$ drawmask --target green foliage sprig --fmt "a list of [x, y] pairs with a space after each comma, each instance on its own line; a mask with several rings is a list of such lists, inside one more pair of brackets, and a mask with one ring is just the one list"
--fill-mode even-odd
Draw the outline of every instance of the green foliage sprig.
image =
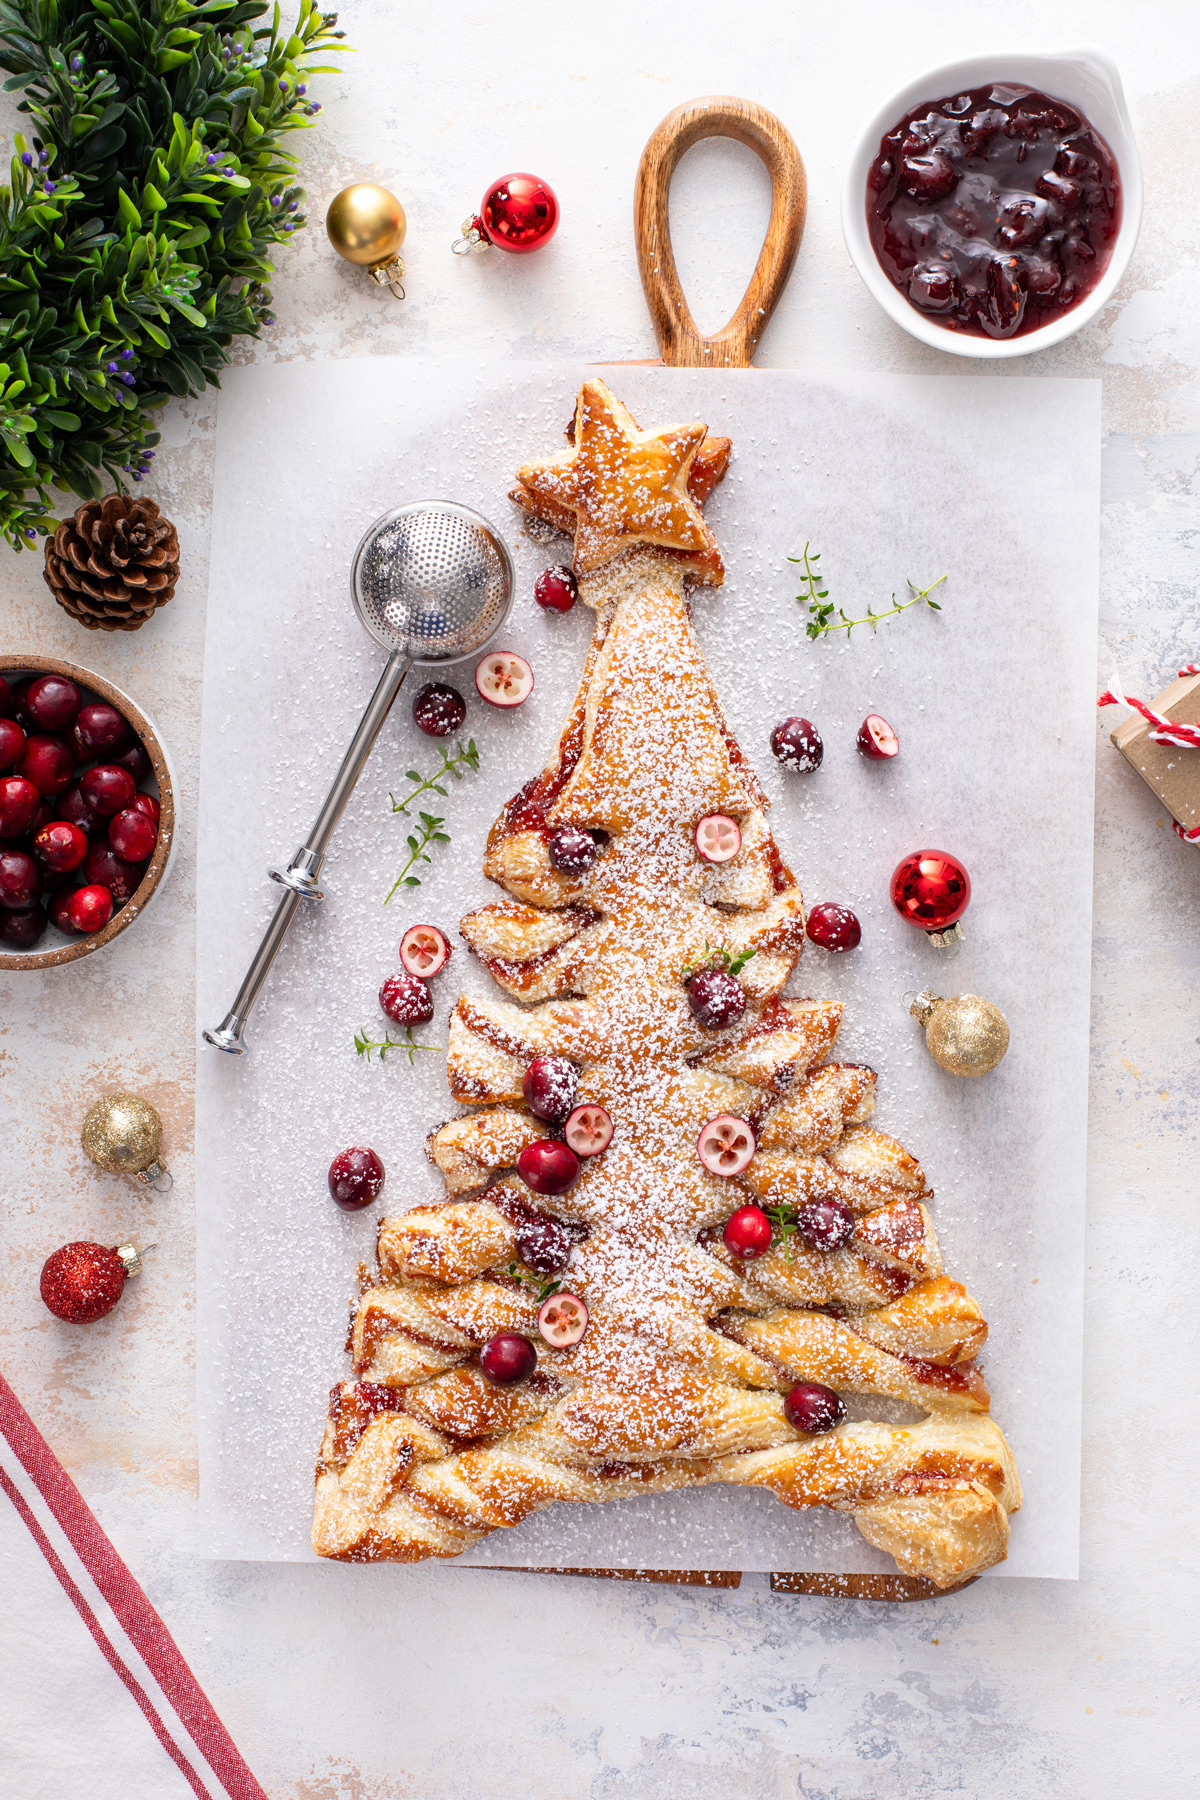
[[413, 1038], [411, 1026], [406, 1028], [404, 1037], [393, 1039], [388, 1032], [383, 1040], [373, 1040], [365, 1030], [355, 1034], [354, 1042], [356, 1053], [370, 1062], [373, 1053], [378, 1052], [380, 1061], [384, 1061], [390, 1051], [398, 1049], [407, 1054], [410, 1065], [415, 1065], [415, 1053], [419, 1051], [440, 1051], [445, 1047], [419, 1043]]
[[341, 38], [335, 16], [304, 0], [292, 29], [262, 0], [0, 0], [0, 66], [34, 126], [31, 141], [18, 134], [8, 186], [0, 187], [0, 532], [16, 550], [52, 527], [50, 485], [87, 498], [145, 475], [159, 437], [150, 414], [170, 397], [196, 395], [217, 379], [237, 335], [256, 335], [270, 321], [271, 252], [304, 225], [303, 190], [293, 183], [298, 160], [281, 146], [286, 133], [311, 126], [321, 107], [306, 97], [308, 77], [337, 70], [314, 60]]
[[737, 977], [743, 967], [758, 953], [752, 948], [745, 949], [734, 956], [724, 947], [713, 950], [706, 939], [702, 957], [697, 963], [685, 965], [681, 972], [680, 979], [685, 984], [697, 973], [710, 969], [725, 972]]
[[458, 741], [455, 756], [449, 756], [444, 746], [439, 746], [444, 765], [428, 778], [424, 778], [413, 768], [406, 772], [406, 778], [417, 785], [399, 801], [390, 796], [393, 812], [407, 814], [409, 806], [424, 792], [432, 791], [444, 798], [448, 797], [448, 790], [439, 783], [450, 777], [457, 781], [462, 780], [464, 767], [477, 773], [479, 766], [479, 753], [472, 737], [465, 748]]
[[419, 861], [431, 865], [432, 859], [427, 852], [429, 844], [445, 844], [451, 841], [449, 835], [442, 830], [444, 819], [421, 811], [419, 818], [422, 826], [418, 833], [409, 834], [406, 840], [410, 854], [400, 873], [385, 898], [383, 904], [387, 905], [400, 887], [415, 887], [421, 885], [420, 876], [410, 873]]
[[507, 1272], [511, 1279], [530, 1289], [539, 1305], [561, 1289], [563, 1283], [557, 1278], [544, 1281], [539, 1280], [538, 1276], [523, 1269], [522, 1265], [514, 1261], [508, 1265]]
[[802, 590], [796, 597], [799, 602], [807, 604], [810, 616], [806, 626], [806, 634], [812, 641], [823, 635], [844, 630], [849, 634], [857, 625], [868, 624], [874, 632], [881, 621], [923, 601], [933, 610], [941, 611], [941, 604], [929, 596], [948, 578], [944, 575], [922, 590], [909, 579], [910, 598], [897, 603], [892, 594], [893, 606], [876, 614], [868, 602], [867, 616], [854, 620], [829, 600], [827, 589], [821, 585], [823, 578], [813, 566], [820, 560], [820, 552], [811, 552], [807, 542], [801, 557], [786, 559], [791, 563], [804, 566], [800, 579]]

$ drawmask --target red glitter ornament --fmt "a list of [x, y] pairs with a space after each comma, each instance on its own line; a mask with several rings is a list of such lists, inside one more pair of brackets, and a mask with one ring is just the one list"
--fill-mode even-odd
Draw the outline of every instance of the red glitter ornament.
[[452, 247], [457, 254], [464, 254], [493, 246], [509, 253], [524, 254], [542, 248], [556, 232], [559, 218], [559, 206], [553, 190], [541, 179], [526, 172], [513, 172], [491, 184], [481, 203], [479, 213], [464, 222], [461, 236]]
[[963, 937], [958, 923], [970, 900], [971, 890], [970, 878], [964, 865], [950, 854], [936, 849], [925, 849], [906, 856], [896, 867], [891, 880], [891, 899], [897, 911], [906, 921], [923, 930], [940, 946]]
[[41, 1272], [40, 1291], [43, 1302], [56, 1317], [70, 1323], [92, 1323], [104, 1317], [114, 1308], [121, 1296], [127, 1278], [141, 1272], [141, 1259], [134, 1246], [107, 1247], [91, 1241], [76, 1241], [62, 1246], [47, 1259]]

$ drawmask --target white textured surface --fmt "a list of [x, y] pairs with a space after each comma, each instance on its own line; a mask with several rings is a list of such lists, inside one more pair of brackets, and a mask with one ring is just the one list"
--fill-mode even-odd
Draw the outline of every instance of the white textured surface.
[[[721, 1800], [729, 1793], [814, 1800], [1124, 1800], [1133, 1791], [1182, 1800], [1194, 1786], [1184, 1707], [1195, 1704], [1196, 1252], [1200, 857], [1170, 835], [1161, 807], [1098, 734], [1082, 1570], [1079, 1583], [989, 1583], [946, 1601], [895, 1609], [772, 1596], [759, 1576], [732, 1594], [671, 1591], [473, 1571], [215, 1565], [195, 1559], [191, 1106], [195, 782], [214, 409], [209, 401], [170, 409], [153, 490], [180, 525], [189, 571], [170, 610], [138, 635], [94, 644], [49, 603], [33, 557], [2, 561], [8, 644], [81, 657], [144, 700], [169, 736], [182, 781], [181, 864], [161, 905], [103, 960], [0, 983], [0, 1096], [7, 1258], [0, 1362], [156, 1602], [273, 1800], [511, 1800], [544, 1790], [581, 1800]], [[308, 142], [307, 180], [316, 203], [360, 175], [393, 182], [410, 212], [410, 300], [395, 306], [334, 261], [315, 231], [284, 259], [276, 295], [280, 326], [254, 356], [309, 361], [356, 352], [560, 356], [653, 354], [629, 235], [633, 168], [650, 129], [676, 102], [714, 89], [746, 94], [779, 111], [805, 154], [813, 199], [797, 272], [759, 355], [765, 365], [946, 372], [941, 359], [886, 324], [850, 269], [836, 223], [844, 128], [920, 67], [994, 43], [1098, 41], [1121, 63], [1147, 171], [1147, 218], [1132, 269], [1100, 322], [1023, 371], [1104, 378], [1105, 444], [1100, 676], [1118, 659], [1131, 691], [1152, 694], [1200, 645], [1195, 556], [1200, 528], [1200, 303], [1197, 299], [1196, 167], [1200, 161], [1200, 18], [1189, 4], [1050, 3], [899, 10], [879, 4], [768, 6], [744, 23], [710, 0], [658, 9], [612, 0], [602, 19], [540, 3], [419, 10], [371, 0], [345, 17], [359, 54], [326, 86], [326, 118]], [[703, 324], [725, 316], [766, 218], [765, 184], [747, 152], [714, 144], [688, 156], [673, 190], [681, 264]], [[153, 1272], [86, 1336], [48, 1318], [35, 1293], [47, 1249], [73, 1236], [119, 1239], [128, 1229], [160, 1241]], [[177, 1181], [170, 1199], [149, 1201], [92, 1170], [76, 1146], [85, 1104], [106, 1085], [143, 1090], [162, 1108]], [[522, 263], [451, 259], [446, 246], [489, 178], [524, 164], [558, 188], [567, 221], [549, 250]], [[1011, 627], [998, 569], [997, 634]], [[1031, 869], [1027, 917], [1042, 923]]]
[[[846, 1002], [838, 1055], [880, 1070], [878, 1124], [918, 1155], [938, 1198], [932, 1208], [949, 1273], [968, 1284], [992, 1325], [985, 1364], [994, 1410], [1018, 1461], [1027, 1498], [1002, 1575], [1074, 1576], [1077, 1564], [1079, 1374], [1085, 1178], [1099, 472], [1099, 383], [645, 369], [610, 371], [621, 397], [647, 428], [698, 417], [735, 444], [729, 473], [706, 510], [728, 570], [721, 590], [694, 592], [694, 622], [734, 734], [767, 787], [776, 842], [812, 904], [834, 898], [859, 911], [867, 941], [849, 957], [807, 948], [789, 990]], [[554, 450], [586, 366], [507, 363], [489, 368], [362, 358], [305, 372], [284, 365], [236, 371], [225, 390], [218, 434], [202, 756], [198, 967], [200, 1024], [222, 1018], [278, 895], [263, 876], [264, 848], [301, 841], [383, 660], [347, 603], [347, 569], [365, 526], [402, 496], [445, 493], [490, 514], [515, 552], [516, 600], [499, 642], [529, 657], [536, 687], [520, 711], [498, 713], [473, 695], [470, 662], [454, 672], [480, 752], [480, 771], [421, 804], [445, 817], [452, 840], [384, 910], [409, 827], [390, 811], [409, 767], [437, 767], [403, 690], [326, 857], [320, 914], [300, 921], [247, 1028], [247, 1055], [201, 1059], [197, 1091], [203, 1540], [216, 1554], [296, 1558], [308, 1552], [313, 1457], [329, 1382], [350, 1372], [341, 1347], [356, 1261], [371, 1258], [378, 1218], [445, 1192], [422, 1150], [428, 1131], [452, 1112], [441, 1055], [364, 1067], [352, 1048], [356, 1027], [383, 1034], [376, 996], [408, 923], [439, 921], [455, 943], [461, 914], [493, 895], [479, 867], [488, 830], [506, 801], [545, 765], [580, 680], [593, 615], [581, 606], [568, 622], [536, 607], [533, 580], [556, 552], [526, 538], [505, 496], [519, 464]], [[478, 1546], [466, 1561], [530, 1566], [892, 1570], [843, 1515], [789, 1510], [767, 1494], [719, 1488], [597, 1506], [556, 1506]], [[932, 1063], [901, 997], [926, 986], [989, 995], [1009, 1016], [1015, 1049], [990, 1079], [963, 1083]], [[940, 953], [892, 912], [886, 884], [902, 855], [925, 844], [959, 853], [975, 884], [962, 947]], [[810, 644], [789, 561], [811, 535], [831, 590], [859, 615], [917, 570], [923, 586], [944, 572], [941, 614], [918, 608], [880, 628]], [[380, 1207], [346, 1218], [327, 1202], [324, 1170], [349, 1142], [372, 1144], [390, 1173]], [[766, 746], [773, 723], [797, 710], [817, 720], [827, 747], [819, 774], [789, 777]], [[418, 1038], [442, 1046], [458, 992], [498, 993], [462, 946], [433, 986], [438, 1014]], [[866, 764], [853, 743], [867, 711], [882, 711], [902, 738], [895, 764]], [[1031, 931], [1014, 841], [1038, 864], [1042, 903], [1061, 928]], [[1014, 622], [1038, 621], [995, 641], [996, 562], [1002, 559]], [[1011, 754], [1009, 694], [1026, 696], [1025, 755]], [[322, 499], [303, 519], [287, 519], [288, 497], [307, 483]], [[322, 669], [320, 719], [293, 705]], [[288, 1299], [280, 1306], [276, 1243], [288, 1243]], [[1015, 469], [997, 453], [1017, 435], [1028, 445]]]

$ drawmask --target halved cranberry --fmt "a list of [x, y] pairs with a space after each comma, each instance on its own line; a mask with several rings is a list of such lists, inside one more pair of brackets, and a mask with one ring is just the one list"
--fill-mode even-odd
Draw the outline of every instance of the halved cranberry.
[[109, 923], [113, 910], [113, 895], [107, 887], [96, 884], [76, 888], [68, 898], [66, 908], [67, 914], [74, 931], [90, 934], [100, 930]]
[[807, 923], [807, 934], [810, 940], [826, 950], [837, 953], [849, 951], [861, 942], [861, 925], [853, 911], [836, 903], [821, 903], [810, 910]]
[[414, 697], [412, 705], [412, 716], [419, 729], [426, 734], [436, 737], [449, 736], [461, 728], [466, 716], [466, 704], [460, 693], [446, 684], [430, 682], [422, 686]]
[[736, 1022], [744, 1012], [746, 1005], [746, 995], [741, 983], [726, 970], [711, 968], [701, 970], [691, 977], [686, 988], [690, 1008], [699, 1023], [706, 1029], [722, 1029]]
[[703, 816], [695, 827], [694, 839], [697, 851], [703, 861], [718, 864], [725, 863], [737, 855], [741, 848], [741, 831], [736, 821], [727, 815], [716, 813]]
[[136, 783], [142, 783], [149, 779], [153, 772], [153, 766], [147, 751], [139, 741], [109, 759], [111, 764], [124, 769], [130, 773]]
[[582, 875], [591, 869], [599, 855], [599, 846], [590, 832], [571, 826], [564, 826], [557, 829], [551, 837], [548, 853], [552, 866], [560, 872], [572, 876]]
[[42, 826], [33, 836], [32, 845], [33, 853], [44, 868], [55, 874], [68, 874], [82, 865], [88, 854], [88, 841], [84, 832], [77, 826], [65, 821], [57, 821]]
[[12, 775], [0, 779], [0, 839], [17, 839], [29, 828], [39, 809], [41, 797], [34, 784], [22, 776]]
[[516, 1230], [516, 1248], [519, 1257], [528, 1267], [542, 1274], [555, 1275], [566, 1269], [576, 1240], [560, 1222], [545, 1215], [532, 1215], [522, 1219]]
[[771, 1244], [772, 1228], [766, 1213], [756, 1205], [747, 1205], [734, 1212], [726, 1223], [723, 1233], [723, 1240], [730, 1253], [742, 1260], [754, 1260], [766, 1252]]
[[523, 1093], [527, 1104], [536, 1117], [545, 1121], [554, 1122], [564, 1119], [573, 1107], [577, 1088], [578, 1072], [574, 1064], [564, 1057], [552, 1055], [539, 1055], [530, 1062], [523, 1077]]
[[144, 865], [130, 863], [121, 858], [106, 844], [95, 844], [89, 850], [83, 866], [83, 875], [87, 883], [103, 886], [108, 889], [116, 906], [122, 906], [133, 896], [141, 882], [144, 871]]
[[136, 792], [136, 785], [132, 774], [126, 769], [114, 763], [97, 765], [84, 773], [79, 784], [83, 799], [92, 810], [106, 819], [130, 806]]
[[440, 972], [451, 956], [451, 945], [445, 934], [437, 927], [426, 925], [414, 925], [403, 934], [400, 946], [400, 959], [406, 971], [424, 979], [430, 978]]
[[57, 733], [71, 726], [80, 710], [82, 699], [80, 691], [73, 681], [63, 676], [51, 673], [34, 678], [27, 688], [24, 701], [25, 709], [33, 722], [42, 732]]
[[27, 950], [36, 945], [46, 930], [47, 914], [39, 904], [22, 909], [0, 909], [0, 940], [15, 950]]
[[834, 1199], [823, 1199], [808, 1202], [796, 1210], [796, 1225], [799, 1236], [809, 1248], [821, 1251], [833, 1251], [843, 1246], [855, 1231], [855, 1217], [851, 1209], [843, 1203]]
[[356, 1211], [375, 1201], [384, 1184], [385, 1170], [381, 1160], [373, 1149], [365, 1147], [350, 1147], [335, 1157], [328, 1170], [328, 1185], [331, 1196], [343, 1210]]
[[431, 994], [425, 982], [416, 976], [403, 972], [385, 980], [379, 992], [379, 1003], [385, 1014], [396, 1023], [407, 1026], [425, 1023], [433, 1017], [434, 1008]]
[[149, 816], [133, 805], [113, 816], [109, 822], [108, 837], [110, 846], [117, 855], [130, 862], [141, 862], [149, 859], [157, 844], [157, 828]]
[[579, 1342], [586, 1332], [589, 1320], [589, 1311], [581, 1296], [563, 1291], [549, 1297], [542, 1303], [537, 1316], [538, 1330], [545, 1341], [554, 1348], [568, 1348]]
[[79, 783], [75, 781], [67, 787], [57, 801], [55, 809], [56, 817], [76, 825], [90, 838], [106, 833], [107, 823], [84, 799]]
[[548, 567], [535, 582], [534, 595], [537, 604], [544, 609], [564, 614], [572, 609], [578, 597], [578, 586], [572, 569], [564, 564]]
[[25, 851], [13, 849], [0, 850], [0, 907], [15, 910], [29, 909], [39, 899], [42, 889], [42, 875], [35, 860]]
[[755, 1134], [749, 1122], [737, 1116], [722, 1114], [712, 1119], [703, 1127], [697, 1142], [697, 1153], [702, 1164], [713, 1174], [728, 1178], [739, 1174], [749, 1165], [756, 1148]]
[[57, 798], [71, 782], [75, 773], [74, 761], [65, 746], [58, 738], [41, 734], [36, 734], [29, 737], [21, 757], [16, 766], [16, 773], [33, 783], [43, 798]]
[[497, 651], [486, 655], [477, 666], [475, 673], [475, 685], [481, 697], [497, 708], [510, 709], [522, 705], [532, 692], [534, 685], [533, 671], [527, 660], [515, 652]]
[[845, 1417], [845, 1405], [835, 1391], [821, 1383], [803, 1382], [795, 1385], [786, 1396], [784, 1402], [784, 1415], [793, 1428], [811, 1435], [822, 1435], [835, 1429]]
[[771, 749], [777, 760], [786, 768], [796, 772], [812, 772], [820, 767], [823, 759], [823, 740], [811, 721], [795, 715], [782, 721], [771, 734]]
[[131, 737], [131, 727], [116, 708], [104, 701], [84, 705], [76, 718], [72, 733], [76, 748], [83, 760], [109, 758], [126, 747]]
[[23, 754], [26, 742], [26, 733], [13, 719], [0, 718], [0, 770], [6, 770], [12, 767]]
[[877, 714], [868, 714], [860, 727], [856, 739], [856, 747], [861, 755], [872, 760], [889, 759], [896, 755], [899, 747], [897, 735], [887, 721]]
[[607, 1109], [597, 1103], [586, 1102], [575, 1107], [567, 1118], [564, 1129], [565, 1142], [579, 1156], [584, 1158], [600, 1154], [608, 1147], [613, 1135], [613, 1123]]
[[480, 1364], [483, 1374], [494, 1383], [508, 1385], [527, 1379], [537, 1366], [537, 1353], [530, 1339], [518, 1333], [504, 1332], [493, 1335], [483, 1346], [480, 1353]]
[[535, 1192], [544, 1195], [556, 1195], [565, 1192], [572, 1184], [579, 1172], [579, 1159], [567, 1145], [552, 1139], [541, 1139], [522, 1149], [517, 1160], [518, 1173], [527, 1186]]

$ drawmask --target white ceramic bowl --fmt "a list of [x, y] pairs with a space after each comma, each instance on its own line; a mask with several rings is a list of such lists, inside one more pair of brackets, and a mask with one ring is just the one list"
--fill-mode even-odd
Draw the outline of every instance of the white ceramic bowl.
[[[1144, 198], [1141, 166], [1120, 76], [1114, 63], [1099, 50], [1085, 48], [1060, 52], [1016, 52], [981, 55], [941, 65], [910, 82], [877, 111], [865, 128], [851, 157], [843, 192], [842, 221], [847, 249], [867, 288], [889, 316], [907, 332], [936, 349], [959, 356], [993, 360], [1028, 355], [1054, 345], [1087, 325], [1106, 303], [1128, 266], [1139, 232]], [[867, 176], [882, 139], [912, 107], [992, 82], [1021, 84], [1063, 100], [1082, 112], [1106, 141], [1115, 159], [1122, 189], [1122, 219], [1107, 269], [1094, 289], [1079, 304], [1042, 327], [1011, 339], [992, 339], [949, 329], [917, 310], [892, 283], [877, 260], [867, 226]]]

